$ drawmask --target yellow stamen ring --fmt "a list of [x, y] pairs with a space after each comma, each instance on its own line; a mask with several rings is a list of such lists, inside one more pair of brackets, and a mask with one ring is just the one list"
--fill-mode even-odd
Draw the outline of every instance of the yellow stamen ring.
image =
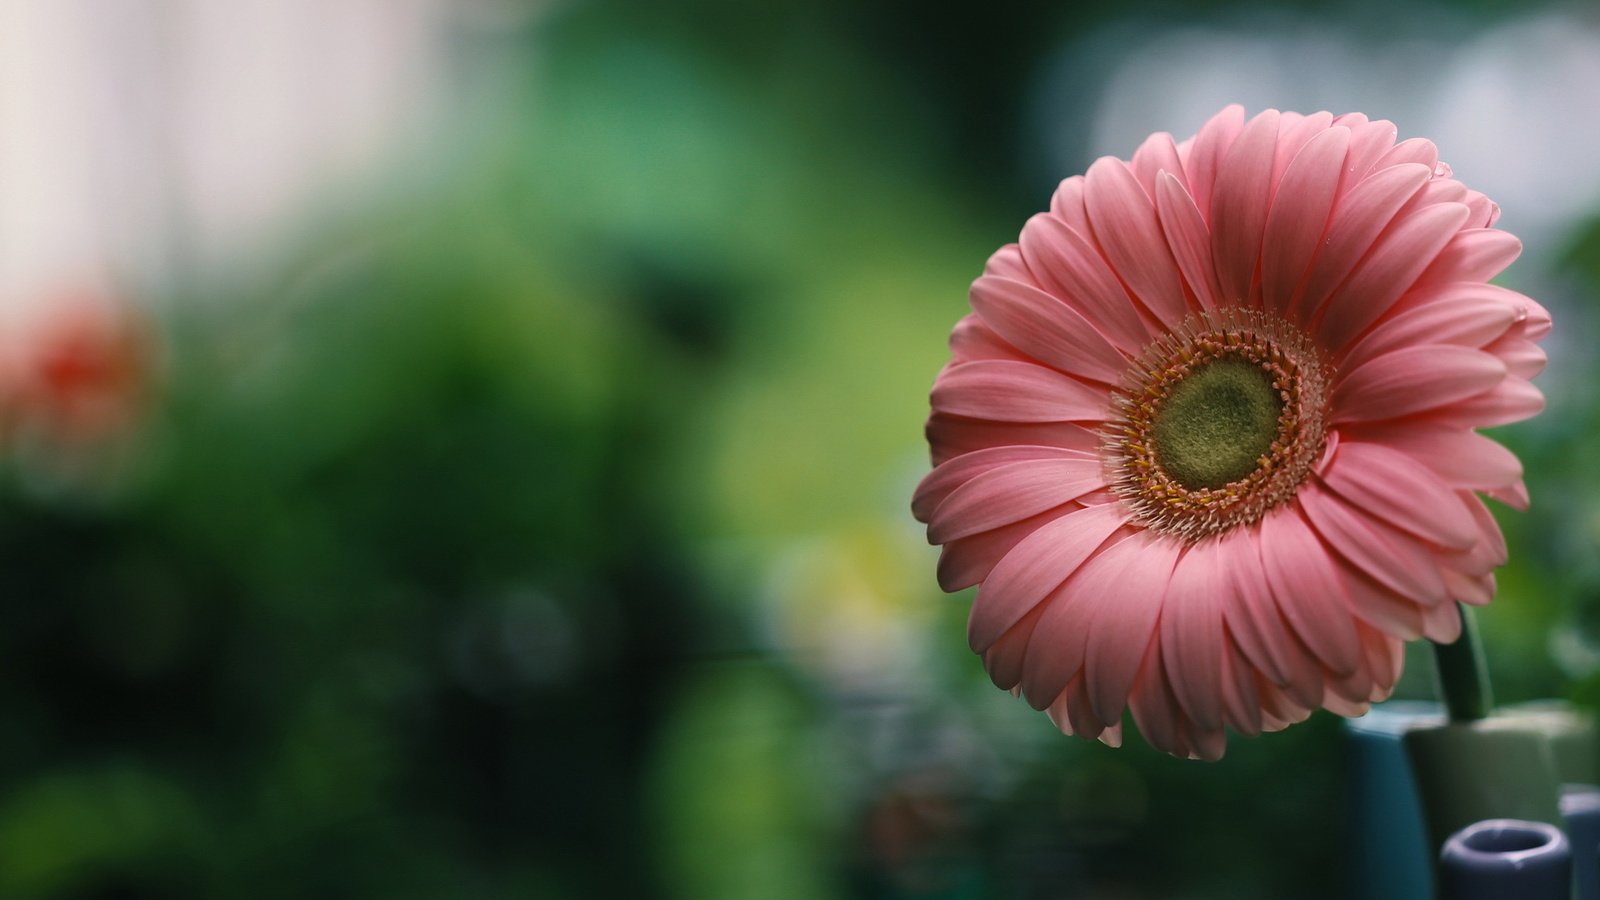
[[1112, 489], [1132, 510], [1135, 521], [1192, 542], [1256, 520], [1291, 497], [1310, 472], [1325, 445], [1327, 404], [1332, 372], [1313, 343], [1290, 323], [1256, 310], [1230, 309], [1200, 313], [1148, 345], [1126, 374], [1113, 399], [1113, 416], [1104, 433]]

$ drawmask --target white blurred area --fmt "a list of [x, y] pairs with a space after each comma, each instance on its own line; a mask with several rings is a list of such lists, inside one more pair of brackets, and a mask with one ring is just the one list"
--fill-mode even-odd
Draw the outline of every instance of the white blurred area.
[[[1594, 165], [1595, 147], [1600, 145], [1600, 17], [1590, 11], [1543, 11], [1477, 31], [1445, 12], [1395, 10], [1390, 31], [1380, 34], [1349, 24], [1331, 27], [1327, 21], [1279, 17], [1161, 31], [1139, 30], [1117, 57], [1095, 111], [1087, 148], [1091, 155], [1128, 156], [1151, 131], [1167, 131], [1186, 137], [1226, 103], [1241, 102], [1250, 115], [1268, 107], [1302, 111], [1362, 112], [1396, 122], [1401, 136], [1432, 138], [1459, 178], [1502, 205], [1502, 225], [1525, 240], [1527, 262], [1539, 267], [1561, 251], [1564, 234], [1600, 206], [1600, 166]], [[1047, 124], [1040, 129], [1059, 146], [1069, 138]]]
[[432, 149], [450, 87], [450, 18], [487, 4], [431, 0], [0, 0], [0, 317], [21, 315], [63, 293], [106, 290], [146, 297], [160, 296], [179, 279], [240, 264], [287, 239], [307, 216], [358, 200], [392, 177], [397, 164]]

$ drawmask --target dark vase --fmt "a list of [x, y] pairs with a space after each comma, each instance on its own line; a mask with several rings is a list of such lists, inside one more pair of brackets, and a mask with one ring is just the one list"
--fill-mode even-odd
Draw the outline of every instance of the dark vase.
[[1572, 894], [1572, 853], [1566, 834], [1550, 823], [1510, 819], [1489, 819], [1470, 825], [1449, 837], [1440, 853], [1438, 897], [1443, 900], [1569, 900]]
[[1563, 784], [1561, 798], [1561, 810], [1566, 822], [1566, 830], [1572, 848], [1575, 900], [1600, 900], [1600, 788], [1590, 784]]

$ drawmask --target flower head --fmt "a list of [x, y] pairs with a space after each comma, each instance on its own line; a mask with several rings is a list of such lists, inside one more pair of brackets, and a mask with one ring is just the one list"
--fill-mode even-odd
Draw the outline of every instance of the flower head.
[[124, 298], [108, 289], [85, 285], [50, 293], [20, 327], [13, 328], [0, 346], [0, 414], [12, 430], [59, 447], [94, 445], [126, 431], [138, 417], [149, 379], [150, 347], [135, 308]]
[[1549, 314], [1529, 297], [1487, 283], [1520, 253], [1520, 242], [1494, 226], [1499, 207], [1454, 179], [1429, 140], [1397, 141], [1394, 125], [1355, 114], [1264, 112], [1249, 120], [1232, 105], [1182, 143], [1156, 133], [1127, 161], [1108, 157], [1061, 183], [1050, 205], [990, 259], [951, 338], [952, 359], [935, 380], [927, 432], [935, 467], [917, 489], [912, 509], [942, 551], [937, 574], [946, 591], [978, 585], [968, 637], [996, 684], [1019, 694], [1066, 732], [1118, 745], [1126, 709], [1150, 744], [1176, 755], [1215, 759], [1225, 750], [1225, 726], [1249, 736], [1303, 720], [1316, 707], [1356, 716], [1390, 693], [1401, 671], [1403, 639], [1455, 640], [1461, 624], [1454, 601], [1487, 604], [1506, 546], [1479, 493], [1523, 509], [1528, 500], [1517, 458], [1473, 429], [1523, 420], [1542, 409], [1543, 395], [1528, 382], [1543, 366]]

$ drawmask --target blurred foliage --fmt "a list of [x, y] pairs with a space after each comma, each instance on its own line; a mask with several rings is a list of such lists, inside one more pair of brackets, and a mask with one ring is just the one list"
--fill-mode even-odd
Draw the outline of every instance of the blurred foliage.
[[[16, 460], [0, 497], [0, 702], [10, 726], [0, 748], [0, 896], [26, 898], [345, 897], [946, 897], [1332, 897], [1340, 893], [1344, 750], [1333, 717], [1233, 747], [1221, 765], [1178, 763], [1133, 741], [1120, 752], [1060, 738], [1043, 718], [991, 688], [961, 635], [968, 597], [942, 598], [906, 501], [927, 460], [919, 438], [927, 389], [973, 273], [1043, 199], [1019, 169], [1018, 84], [1066, 32], [1127, 11], [1109, 3], [1040, 25], [1016, 2], [980, 17], [900, 3], [755, 6], [704, 0], [681, 9], [575, 5], [527, 36], [527, 115], [495, 123], [448, 172], [348, 222], [307, 233], [299, 253], [266, 283], [193, 285], [165, 326], [170, 364], [148, 420], [101, 460], [117, 477], [81, 481]], [[1576, 691], [1600, 702], [1600, 518], [1584, 438], [1600, 430], [1589, 397], [1559, 401], [1568, 415], [1499, 434], [1528, 460], [1536, 513], [1506, 518], [1516, 557], [1483, 621], [1506, 700]], [[1577, 242], [1568, 266], [1575, 297], [1600, 290], [1600, 229]], [[1427, 695], [1426, 660], [1415, 657], [1403, 693]]]
[[[29, 860], [4, 871], [5, 895], [249, 896], [505, 896], [607, 879], [620, 890], [642, 890], [646, 873], [612, 868], [585, 848], [643, 852], [630, 810], [645, 747], [690, 619], [680, 541], [654, 503], [649, 471], [623, 462], [661, 438], [655, 404], [676, 402], [670, 371], [638, 382], [636, 360], [662, 354], [658, 339], [605, 302], [589, 303], [539, 261], [538, 233], [495, 216], [434, 208], [381, 234], [367, 233], [263, 297], [181, 323], [167, 406], [141, 437], [144, 460], [118, 495], [64, 502], [17, 481], [2, 525], [8, 589], [20, 601], [6, 606], [7, 699], [21, 740], [9, 742], [4, 763], [15, 778], [50, 773], [0, 807], [0, 852]], [[586, 857], [595, 871], [551, 872]]]

